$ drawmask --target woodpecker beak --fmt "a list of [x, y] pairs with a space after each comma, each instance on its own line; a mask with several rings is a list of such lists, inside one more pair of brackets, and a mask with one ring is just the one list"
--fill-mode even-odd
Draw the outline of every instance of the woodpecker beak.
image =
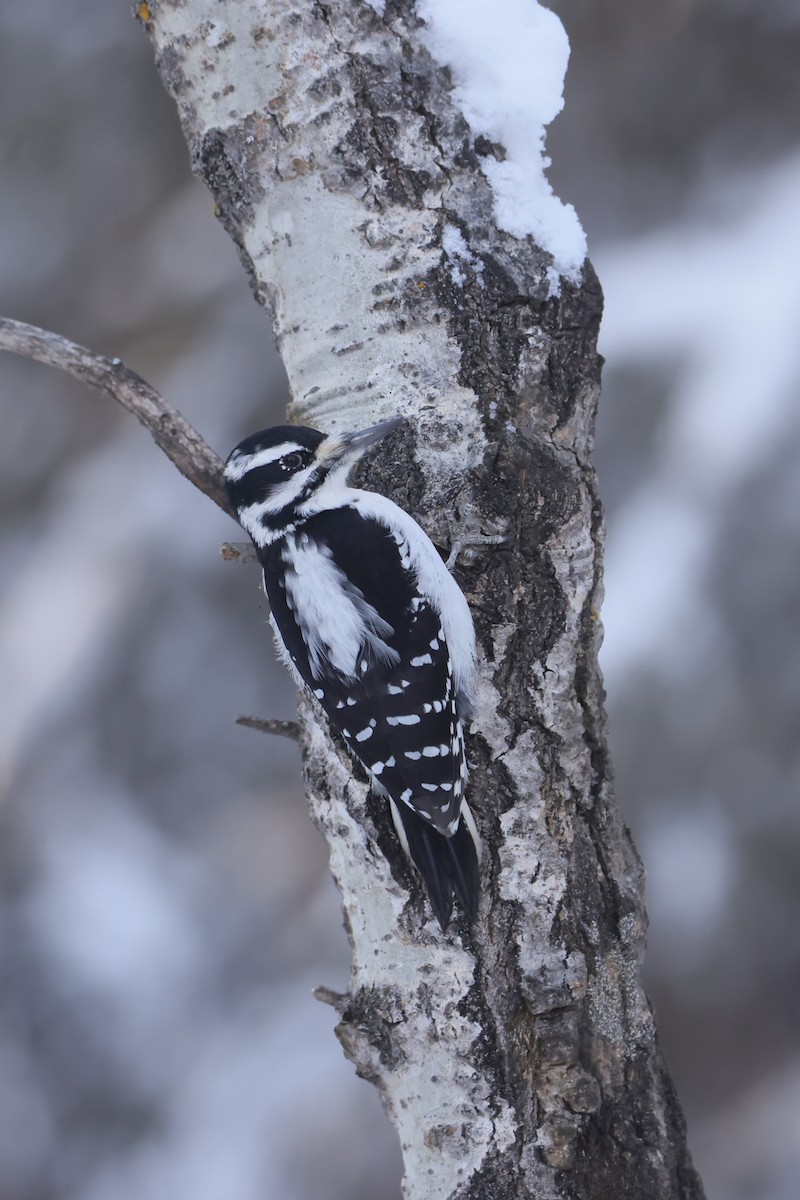
[[353, 466], [367, 449], [389, 435], [403, 423], [401, 418], [394, 418], [359, 431], [332, 435], [323, 442], [317, 453], [317, 461], [329, 471]]

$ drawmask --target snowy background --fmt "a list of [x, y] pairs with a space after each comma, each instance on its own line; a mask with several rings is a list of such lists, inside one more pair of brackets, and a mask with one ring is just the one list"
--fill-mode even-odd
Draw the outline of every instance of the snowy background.
[[[56, 373], [6, 357], [0, 372], [0, 1196], [18, 1200], [399, 1200], [399, 1154], [370, 1087], [355, 1079], [332, 1034], [333, 1014], [309, 996], [315, 984], [346, 985], [348, 953], [322, 843], [305, 813], [294, 746], [235, 727], [238, 712], [291, 716], [293, 691], [273, 660], [254, 569], [222, 564], [217, 549], [234, 528], [170, 469], [131, 419]], [[800, 1168], [800, 748], [800, 124], [800, 2], [793, 0], [566, 0], [555, 5], [573, 43], [564, 110], [548, 137], [555, 191], [578, 209], [608, 297], [602, 348], [607, 358], [597, 457], [608, 520], [605, 668], [620, 802], [648, 865], [651, 927], [647, 977], [710, 1200], [794, 1200]], [[202, 186], [191, 179], [177, 120], [126, 2], [34, 0], [0, 9], [0, 309], [123, 358], [157, 385], [221, 452], [282, 413], [285, 387], [264, 321]]]

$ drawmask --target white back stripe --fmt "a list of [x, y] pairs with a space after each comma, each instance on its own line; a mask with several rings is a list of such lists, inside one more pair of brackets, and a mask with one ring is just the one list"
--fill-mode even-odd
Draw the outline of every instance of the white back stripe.
[[[397, 652], [384, 640], [393, 634], [393, 629], [349, 582], [334, 560], [330, 548], [307, 539], [293, 542], [284, 557], [287, 602], [299, 618], [299, 627], [307, 649], [310, 666], [317, 680], [323, 678], [331, 666], [346, 678], [355, 678], [359, 663], [368, 664], [362, 657], [366, 651], [379, 662], [395, 665], [398, 659]], [[371, 730], [357, 740], [364, 740], [371, 735]]]

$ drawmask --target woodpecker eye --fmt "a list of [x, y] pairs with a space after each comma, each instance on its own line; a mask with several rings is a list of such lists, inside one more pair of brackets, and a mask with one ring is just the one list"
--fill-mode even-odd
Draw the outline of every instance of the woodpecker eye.
[[293, 452], [286, 455], [280, 459], [281, 468], [285, 471], [294, 473], [304, 464], [304, 456], [298, 452]]

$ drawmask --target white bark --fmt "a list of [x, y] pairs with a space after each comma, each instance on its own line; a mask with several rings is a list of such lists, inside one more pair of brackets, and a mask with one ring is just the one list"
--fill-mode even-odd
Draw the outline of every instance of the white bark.
[[[382, 806], [306, 705], [301, 705], [305, 769], [314, 816], [328, 840], [354, 953], [349, 992], [340, 1005], [339, 1039], [360, 1073], [375, 1082], [401, 1138], [408, 1200], [460, 1197], [697, 1197], [703, 1194], [686, 1152], [680, 1115], [657, 1051], [652, 1015], [637, 977], [645, 930], [639, 863], [613, 805], [597, 665], [601, 521], [589, 457], [599, 371], [595, 348], [600, 296], [588, 265], [583, 286], [549, 298], [548, 255], [497, 230], [476, 146], [453, 101], [447, 75], [427, 56], [411, 3], [388, 0], [385, 19], [357, 0], [318, 4], [273, 0], [155, 0], [144, 10], [164, 81], [175, 97], [196, 167], [214, 193], [220, 216], [239, 246], [257, 296], [269, 308], [293, 392], [291, 419], [323, 429], [356, 428], [399, 413], [408, 418], [408, 437], [395, 462], [368, 464], [365, 478], [413, 511], [442, 548], [477, 532], [506, 534], [509, 545], [484, 547], [459, 559], [460, 580], [472, 602], [482, 650], [477, 709], [470, 742], [471, 798], [487, 849], [480, 921], [442, 936], [398, 850]], [[455, 255], [453, 228], [463, 235], [469, 252]]]

